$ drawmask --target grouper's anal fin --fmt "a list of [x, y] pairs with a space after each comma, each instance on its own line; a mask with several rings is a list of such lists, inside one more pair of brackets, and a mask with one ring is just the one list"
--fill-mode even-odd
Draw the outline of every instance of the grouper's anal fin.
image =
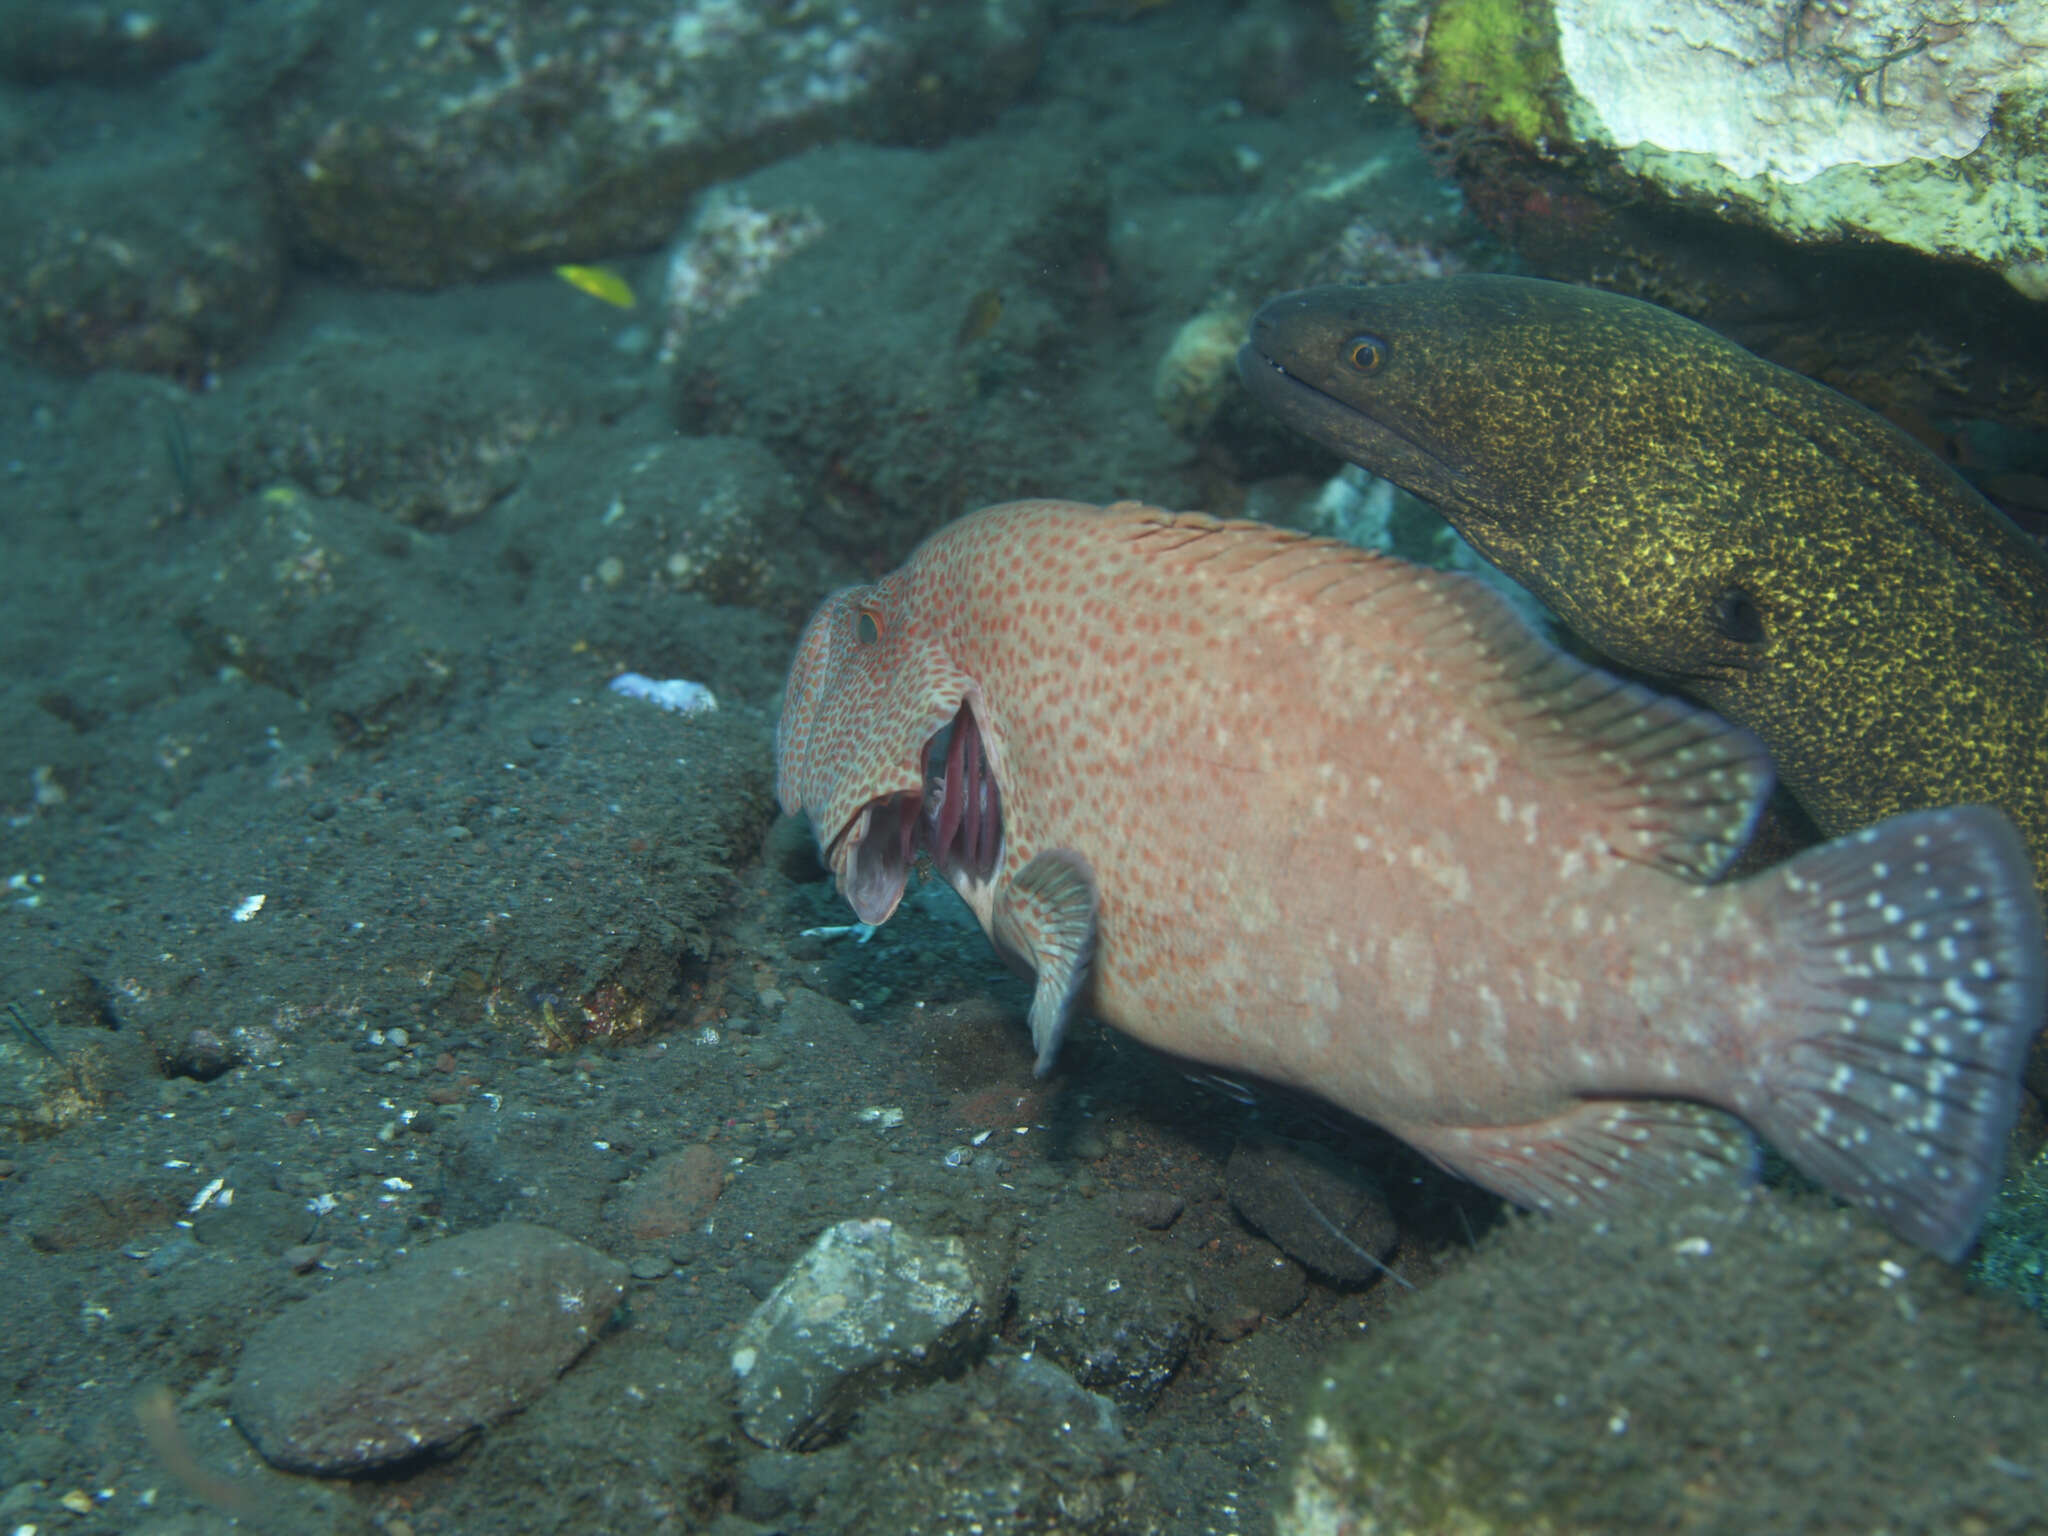
[[1741, 1185], [1755, 1177], [1755, 1139], [1737, 1117], [1705, 1105], [1681, 1100], [1586, 1100], [1549, 1119], [1521, 1125], [1470, 1127], [1398, 1127], [1398, 1133], [1449, 1169], [1525, 1207], [1547, 1211], [1578, 1209], [1593, 1214], [1653, 1198]]
[[1047, 1074], [1065, 1034], [1069, 1015], [1086, 983], [1095, 948], [1097, 925], [1097, 887], [1090, 864], [1080, 855], [1064, 848], [1038, 853], [995, 897], [991, 934], [998, 947], [1028, 966], [1036, 974], [1029, 1019], [1039, 1077]]

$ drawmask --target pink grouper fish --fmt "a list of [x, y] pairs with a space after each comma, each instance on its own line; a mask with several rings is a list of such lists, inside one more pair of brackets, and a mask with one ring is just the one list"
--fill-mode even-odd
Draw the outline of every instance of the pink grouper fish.
[[1967, 807], [1902, 815], [1739, 882], [1713, 884], [1747, 840], [1772, 778], [1757, 739], [1712, 715], [1583, 665], [1533, 635], [1481, 584], [1270, 527], [1140, 506], [1031, 501], [990, 508], [943, 528], [892, 575], [827, 599], [801, 639], [778, 727], [778, 794], [787, 811], [806, 810], [841, 891], [865, 923], [890, 917], [914, 863], [929, 858], [1007, 957], [1036, 975], [1029, 1022], [1043, 1073], [1078, 1008], [1179, 1056], [1309, 1090], [1387, 1128], [1468, 1178], [1525, 1206], [1595, 1210], [1638, 1192], [1749, 1176], [1753, 1126], [1817, 1181], [1947, 1259], [1966, 1253], [1999, 1176], [2022, 1060], [2044, 1012], [2043, 924], [2025, 846], [1996, 809]]

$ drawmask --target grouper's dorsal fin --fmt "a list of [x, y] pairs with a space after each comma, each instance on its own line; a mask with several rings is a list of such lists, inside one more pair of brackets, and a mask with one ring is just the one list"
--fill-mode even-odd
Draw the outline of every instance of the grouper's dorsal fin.
[[1138, 503], [1111, 504], [1106, 513], [1123, 517], [1131, 540], [1152, 554], [1169, 554], [1182, 572], [1242, 587], [1252, 585], [1270, 597], [1305, 606], [1353, 606], [1399, 596], [1420, 576], [1434, 574], [1402, 560], [1333, 540], [1259, 522], [1219, 519], [1204, 513], [1170, 512]]
[[1614, 817], [1616, 853], [1658, 864], [1686, 879], [1708, 883], [1720, 877], [1747, 845], [1773, 787], [1774, 770], [1759, 738], [1711, 712], [1585, 664], [1532, 633], [1503, 599], [1475, 580], [1445, 576], [1461, 589], [1450, 597], [1470, 627], [1470, 642], [1495, 671], [1488, 692], [1541, 772], [1569, 780]]
[[1608, 811], [1616, 852], [1704, 883], [1720, 877], [1747, 844], [1774, 782], [1769, 757], [1757, 737], [1707, 711], [1583, 664], [1532, 633], [1503, 597], [1472, 577], [1434, 570], [1337, 542], [1260, 524], [1120, 504], [1108, 510], [1129, 518], [1133, 539], [1173, 552], [1189, 574], [1201, 572], [1308, 607], [1367, 609], [1398, 626], [1415, 655], [1428, 657], [1439, 679], [1463, 681], [1514, 737], [1519, 752], [1545, 777], [1572, 781], [1576, 793]]

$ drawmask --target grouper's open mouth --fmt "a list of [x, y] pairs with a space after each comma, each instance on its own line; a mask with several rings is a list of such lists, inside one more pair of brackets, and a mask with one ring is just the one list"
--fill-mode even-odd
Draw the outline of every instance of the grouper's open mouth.
[[[905, 888], [910, 867], [919, 856], [930, 856], [941, 875], [957, 888], [988, 881], [998, 864], [1002, 841], [1001, 796], [970, 701], [964, 699], [950, 721], [928, 739], [921, 753], [922, 791], [881, 796], [867, 802], [836, 839], [827, 861], [840, 868], [840, 890], [862, 922], [878, 925], [892, 913]], [[844, 864], [835, 857], [844, 848]]]

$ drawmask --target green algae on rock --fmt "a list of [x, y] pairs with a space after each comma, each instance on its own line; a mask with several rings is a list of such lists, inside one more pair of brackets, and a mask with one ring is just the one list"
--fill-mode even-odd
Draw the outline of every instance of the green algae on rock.
[[2048, 92], [2048, 9], [2011, 0], [1869, 0], [1853, 5], [1758, 5], [1740, 0], [1431, 0], [1384, 0], [1358, 38], [1361, 63], [1431, 129], [1456, 139], [1487, 138], [1509, 153], [1572, 167], [1584, 180], [1756, 226], [1797, 243], [1872, 241], [1997, 272], [2032, 301], [2048, 296], [2048, 246], [2042, 218], [2048, 175], [2038, 124]]
[[2039, 1530], [2042, 1451], [2048, 1444], [2048, 1334], [2009, 1301], [1969, 1294], [1955, 1272], [1816, 1202], [1756, 1193], [1731, 1206], [1680, 1207], [1590, 1227], [1526, 1219], [1486, 1238], [1477, 1256], [1314, 1375], [1278, 1527], [1283, 1536], [1566, 1536], [1647, 1531], [1799, 1531], [1819, 1536]]

